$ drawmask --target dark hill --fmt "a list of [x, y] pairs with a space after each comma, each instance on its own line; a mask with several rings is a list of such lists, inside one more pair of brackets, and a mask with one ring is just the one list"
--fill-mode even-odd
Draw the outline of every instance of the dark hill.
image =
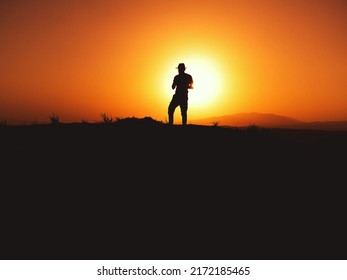
[[347, 134], [343, 132], [327, 132], [307, 130], [269, 129], [253, 126], [242, 128], [230, 128], [214, 126], [192, 125], [171, 127], [150, 118], [126, 118], [110, 124], [78, 123], [50, 125], [0, 126], [2, 221], [1, 239], [3, 243], [0, 255], [6, 259], [262, 259], [315, 259], [338, 258], [334, 248], [347, 249], [344, 242], [346, 234], [343, 224], [345, 209], [344, 189]]

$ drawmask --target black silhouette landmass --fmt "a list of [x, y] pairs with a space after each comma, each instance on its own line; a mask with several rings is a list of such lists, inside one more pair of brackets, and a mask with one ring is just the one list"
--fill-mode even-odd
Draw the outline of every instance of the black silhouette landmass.
[[123, 118], [112, 123], [68, 123], [13, 126], [6, 125], [0, 126], [1, 174], [1, 259], [245, 259], [343, 259], [346, 251], [345, 207], [347, 131], [328, 131], [297, 129], [269, 129], [258, 126], [239, 128], [188, 124], [171, 126], [148, 117], [142, 118]]

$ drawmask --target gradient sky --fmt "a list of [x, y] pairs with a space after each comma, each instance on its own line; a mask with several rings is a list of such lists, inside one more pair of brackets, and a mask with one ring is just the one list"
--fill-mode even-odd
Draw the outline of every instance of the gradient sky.
[[[100, 113], [106, 113], [114, 117], [142, 117], [149, 116], [162, 121], [167, 121], [167, 107], [173, 93], [171, 85], [178, 63], [184, 62], [195, 83], [195, 89], [190, 91], [189, 99], [188, 120], [244, 112], [272, 113], [291, 117], [304, 121], [347, 120], [347, 2], [343, 0], [283, 0], [279, 1], [273, 0], [192, 0], [188, 1], [138, 0], [117, 1], [112, 0], [4, 0], [0, 2], [0, 120], [12, 122], [49, 122], [49, 115], [56, 113], [63, 122], [82, 121], [101, 121]], [[180, 121], [179, 107], [174, 119]]]

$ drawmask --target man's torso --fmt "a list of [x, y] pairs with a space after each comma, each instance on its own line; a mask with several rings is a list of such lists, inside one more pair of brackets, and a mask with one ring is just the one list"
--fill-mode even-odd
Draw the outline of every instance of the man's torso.
[[188, 90], [192, 82], [192, 76], [186, 73], [182, 73], [184, 74], [179, 74], [175, 76], [174, 81], [174, 82], [176, 85], [176, 94], [187, 94], [188, 92]]

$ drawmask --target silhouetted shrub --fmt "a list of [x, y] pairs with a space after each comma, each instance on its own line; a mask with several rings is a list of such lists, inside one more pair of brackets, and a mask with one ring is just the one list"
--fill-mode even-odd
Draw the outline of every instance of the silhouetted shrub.
[[113, 117], [110, 116], [106, 113], [102, 113], [101, 116], [104, 123], [112, 123], [113, 121]]
[[49, 116], [51, 123], [52, 124], [60, 124], [61, 122], [59, 116], [56, 114], [54, 113]]
[[101, 115], [102, 119], [105, 124], [109, 124], [113, 122], [113, 118], [106, 113], [102, 113]]

